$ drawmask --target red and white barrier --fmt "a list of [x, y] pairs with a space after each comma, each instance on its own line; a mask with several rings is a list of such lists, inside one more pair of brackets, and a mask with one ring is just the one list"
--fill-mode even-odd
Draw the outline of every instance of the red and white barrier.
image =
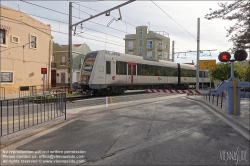
[[173, 90], [157, 89], [146, 89], [146, 92], [155, 93], [175, 93], [184, 94], [188, 93], [195, 94], [202, 94], [209, 93], [209, 91], [207, 90]]

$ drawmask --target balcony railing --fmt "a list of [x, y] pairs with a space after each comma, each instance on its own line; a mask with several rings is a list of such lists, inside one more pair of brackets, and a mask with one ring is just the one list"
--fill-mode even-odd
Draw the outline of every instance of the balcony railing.
[[152, 49], [154, 47], [151, 45], [147, 45], [147, 49]]
[[56, 68], [56, 66], [57, 66], [55, 62], [51, 62], [51, 68]]
[[163, 50], [164, 49], [163, 45], [158, 45], [158, 50]]
[[60, 65], [63, 66], [64, 65], [65, 67], [66, 63], [67, 62], [60, 62]]
[[133, 50], [134, 48], [134, 46], [128, 46], [128, 50]]

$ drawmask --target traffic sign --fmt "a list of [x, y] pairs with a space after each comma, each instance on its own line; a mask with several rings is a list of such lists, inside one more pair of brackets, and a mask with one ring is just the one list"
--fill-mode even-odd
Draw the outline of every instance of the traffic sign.
[[41, 68], [41, 74], [47, 74], [47, 68]]
[[199, 70], [214, 70], [216, 67], [216, 60], [200, 60], [199, 63]]

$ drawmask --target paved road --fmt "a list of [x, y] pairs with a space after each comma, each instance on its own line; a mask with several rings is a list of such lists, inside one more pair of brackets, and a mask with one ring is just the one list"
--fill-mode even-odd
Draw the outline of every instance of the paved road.
[[[82, 164], [99, 165], [158, 165], [175, 165], [180, 164], [185, 165], [189, 164], [196, 165], [239, 165], [244, 164], [249, 165], [249, 141], [230, 126], [212, 113], [207, 106], [197, 104], [180, 96], [174, 98], [156, 102], [146, 102], [142, 104], [134, 105], [121, 105], [100, 109], [96, 109], [80, 112], [77, 119], [68, 124], [49, 133], [17, 147], [16, 150], [30, 150], [34, 151], [41, 150], [58, 150], [62, 151], [71, 150], [79, 150], [86, 151], [85, 157], [88, 162]], [[231, 153], [236, 155], [232, 159]]]

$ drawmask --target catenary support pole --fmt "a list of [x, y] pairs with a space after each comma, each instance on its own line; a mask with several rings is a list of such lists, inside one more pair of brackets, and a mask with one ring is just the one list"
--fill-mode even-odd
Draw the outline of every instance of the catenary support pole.
[[198, 18], [197, 27], [197, 57], [196, 72], [196, 89], [199, 90], [199, 63], [200, 49], [200, 18]]
[[68, 92], [71, 93], [72, 93], [72, 62], [73, 64], [72, 59], [72, 25], [71, 27], [72, 23], [72, 2], [70, 2], [69, 5], [69, 31], [68, 46]]
[[174, 41], [172, 41], [172, 61], [173, 63], [175, 59], [174, 58]]

